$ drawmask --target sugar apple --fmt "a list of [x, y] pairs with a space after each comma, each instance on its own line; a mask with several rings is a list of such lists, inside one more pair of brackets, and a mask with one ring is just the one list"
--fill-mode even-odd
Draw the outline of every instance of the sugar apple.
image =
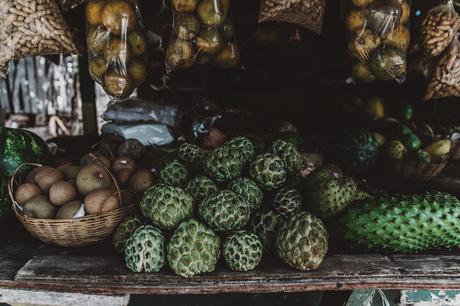
[[159, 172], [159, 179], [161, 183], [167, 184], [173, 186], [179, 187], [183, 187], [190, 178], [190, 174], [186, 166], [177, 160], [172, 160], [165, 165]]
[[328, 235], [326, 229], [321, 220], [307, 212], [300, 212], [289, 216], [285, 223], [280, 226], [276, 240], [276, 254], [286, 264], [295, 269], [304, 271], [308, 270], [315, 269], [321, 264], [328, 250]]
[[143, 223], [138, 216], [128, 216], [120, 223], [115, 232], [112, 240], [114, 247], [119, 254], [123, 254], [125, 249], [126, 242], [136, 229], [140, 227]]
[[180, 161], [186, 165], [196, 170], [201, 169], [202, 165], [202, 163], [206, 155], [205, 151], [199, 147], [199, 146], [187, 143], [183, 143], [179, 148], [178, 151], [177, 156]]
[[250, 207], [247, 201], [239, 195], [229, 190], [223, 190], [215, 193], [208, 197], [199, 204], [198, 213], [201, 219], [207, 223], [214, 231], [231, 231], [244, 228], [248, 223], [250, 216]]
[[255, 154], [260, 154], [264, 152], [266, 146], [264, 137], [259, 135], [251, 134], [246, 135], [246, 137], [253, 143], [255, 151]]
[[273, 210], [281, 215], [286, 216], [297, 211], [301, 210], [302, 206], [302, 200], [301, 195], [297, 189], [290, 187], [284, 187], [277, 192], [274, 197], [272, 202]]
[[263, 252], [262, 248], [262, 243], [256, 234], [244, 230], [238, 231], [227, 237], [223, 244], [223, 256], [227, 264], [232, 270], [246, 272], [255, 269], [261, 261]]
[[220, 255], [220, 250], [221, 240], [212, 230], [205, 225], [195, 219], [190, 219], [180, 224], [171, 238], [167, 247], [167, 258], [171, 269], [177, 274], [186, 278], [194, 276], [203, 273], [214, 271]]
[[216, 185], [212, 180], [205, 176], [199, 175], [190, 180], [185, 189], [188, 193], [192, 196], [196, 203], [199, 203], [207, 197], [214, 193], [218, 191], [218, 187]]
[[224, 145], [214, 150], [208, 154], [204, 161], [204, 172], [212, 179], [219, 183], [227, 182], [236, 178], [240, 176], [244, 165], [244, 160], [243, 153], [239, 149], [229, 146]]
[[159, 272], [166, 262], [165, 249], [165, 240], [160, 230], [150, 225], [145, 225], [138, 228], [128, 240], [126, 243], [125, 254], [125, 258], [126, 266], [131, 270], [135, 272]]
[[300, 171], [303, 164], [303, 160], [302, 156], [295, 146], [292, 143], [281, 140], [278, 139], [272, 143], [272, 149], [273, 153], [279, 156], [283, 161], [286, 167], [287, 171], [291, 174], [298, 174]]
[[285, 165], [281, 158], [274, 154], [269, 153], [265, 153], [256, 157], [250, 166], [249, 171], [250, 178], [254, 180], [262, 189], [267, 190], [273, 190], [279, 188], [286, 182], [287, 176]]
[[252, 159], [255, 155], [255, 147], [251, 140], [246, 137], [240, 136], [232, 139], [226, 142], [224, 145], [239, 149], [242, 154], [244, 162], [245, 163], [246, 163]]
[[257, 234], [263, 245], [264, 252], [270, 252], [274, 250], [276, 236], [279, 226], [284, 222], [284, 218], [279, 214], [270, 210], [267, 210], [256, 213], [253, 218], [252, 217], [248, 227], [250, 230]]
[[261, 206], [263, 198], [263, 193], [256, 183], [248, 178], [243, 177], [235, 180], [230, 183], [228, 189], [243, 197], [247, 201], [250, 206], [251, 212], [257, 209]]
[[305, 145], [305, 141], [303, 137], [298, 132], [292, 131], [285, 131], [280, 133], [275, 137], [278, 139], [293, 144], [297, 150], [301, 150], [304, 149]]
[[144, 216], [155, 225], [162, 229], [169, 230], [175, 229], [180, 222], [191, 217], [193, 213], [193, 198], [181, 188], [163, 184], [157, 184], [149, 189], [144, 193], [140, 203], [140, 208]]

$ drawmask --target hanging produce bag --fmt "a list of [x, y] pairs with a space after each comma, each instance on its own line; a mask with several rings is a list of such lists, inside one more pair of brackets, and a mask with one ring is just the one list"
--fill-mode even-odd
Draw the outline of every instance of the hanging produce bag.
[[0, 5], [0, 76], [5, 77], [8, 71], [9, 62], [24, 57], [56, 54], [63, 53], [75, 53], [77, 51], [70, 32], [60, 12], [55, 0], [1, 0]]
[[407, 51], [410, 40], [410, 33], [408, 27], [410, 12], [410, 6], [407, 0], [351, 0], [351, 4], [347, 16], [347, 29], [349, 33], [349, 42], [348, 49], [352, 62], [352, 72], [353, 80], [359, 82], [368, 82], [376, 79], [383, 80], [395, 80], [400, 83], [404, 81], [406, 77]]
[[236, 67], [240, 62], [240, 56], [239, 49], [236, 43], [234, 27], [230, 12], [229, 13], [231, 0], [172, 0], [172, 4], [174, 16], [173, 33], [166, 54], [166, 69], [168, 73], [176, 70], [189, 68], [195, 64], [212, 64], [219, 67], [226, 68]]
[[90, 0], [86, 9], [87, 33], [87, 44], [89, 56], [89, 70], [93, 79], [100, 84], [109, 96], [119, 99], [129, 97], [133, 92], [144, 80], [146, 76], [147, 52], [147, 43], [138, 5], [136, 0]]
[[325, 0], [262, 0], [260, 9], [259, 22], [274, 21], [279, 21], [293, 23], [302, 26], [319, 34], [321, 33], [322, 24], [325, 12], [326, 2]]

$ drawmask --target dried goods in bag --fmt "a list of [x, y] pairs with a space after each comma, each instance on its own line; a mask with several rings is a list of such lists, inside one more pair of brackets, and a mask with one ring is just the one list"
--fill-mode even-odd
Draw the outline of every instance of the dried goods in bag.
[[55, 0], [1, 0], [0, 5], [0, 76], [5, 77], [7, 73], [9, 62], [13, 60], [28, 56], [35, 56], [56, 54], [63, 53], [75, 53], [77, 51], [70, 32], [60, 12]]
[[400, 83], [404, 81], [406, 77], [407, 56], [410, 40], [410, 34], [408, 26], [410, 15], [410, 6], [407, 0], [351, 0], [349, 9], [347, 13], [346, 24], [347, 30], [349, 34], [348, 52], [352, 62], [352, 77], [354, 81], [361, 82], [368, 82], [376, 80], [395, 80]]
[[87, 43], [89, 58], [89, 70], [93, 79], [100, 84], [109, 96], [119, 99], [129, 97], [133, 92], [146, 78], [147, 52], [147, 41], [138, 6], [137, 0], [90, 0], [86, 8], [87, 34]]
[[235, 31], [230, 12], [230, 4], [231, 0], [172, 0], [172, 5], [174, 16], [173, 29], [171, 39], [166, 52], [166, 69], [168, 73], [176, 70], [189, 68], [195, 64], [211, 64], [223, 68], [230, 68], [238, 66], [240, 62], [240, 56], [239, 49], [236, 43]]

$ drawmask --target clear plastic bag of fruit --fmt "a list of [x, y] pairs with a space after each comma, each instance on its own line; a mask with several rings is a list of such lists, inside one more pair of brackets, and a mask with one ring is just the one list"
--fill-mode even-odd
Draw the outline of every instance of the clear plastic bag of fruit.
[[352, 76], [354, 81], [359, 82], [368, 82], [376, 80], [394, 80], [402, 84], [406, 77], [407, 51], [409, 47], [410, 39], [410, 33], [408, 28], [410, 15], [410, 5], [408, 0], [350, 0], [350, 5], [347, 13], [346, 24], [349, 37], [348, 52], [352, 62]]
[[173, 30], [166, 54], [166, 69], [168, 73], [177, 70], [189, 68], [195, 64], [212, 64], [219, 67], [226, 68], [230, 68], [238, 66], [240, 62], [240, 55], [238, 46], [236, 42], [234, 25], [230, 13], [230, 6], [231, 0], [171, 0], [174, 16]]
[[146, 78], [147, 52], [147, 42], [137, 0], [90, 0], [87, 5], [86, 10], [87, 32], [87, 43], [89, 58], [89, 70], [93, 79], [101, 85], [108, 95], [116, 99], [128, 98], [133, 92]]

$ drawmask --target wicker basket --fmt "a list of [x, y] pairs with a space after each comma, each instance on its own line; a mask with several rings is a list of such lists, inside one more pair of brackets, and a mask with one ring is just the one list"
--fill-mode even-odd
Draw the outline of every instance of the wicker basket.
[[[42, 167], [38, 164], [23, 164], [17, 169], [9, 181], [8, 188], [9, 196], [13, 204], [13, 211], [18, 219], [27, 230], [35, 237], [48, 244], [52, 244], [65, 247], [80, 247], [95, 244], [105, 239], [114, 232], [121, 221], [128, 215], [134, 212], [136, 207], [136, 202], [108, 212], [99, 213], [94, 215], [88, 215], [80, 218], [67, 220], [55, 219], [41, 219], [31, 218], [23, 215], [18, 204], [14, 198], [14, 191], [18, 184], [16, 177], [20, 169], [25, 166]], [[121, 194], [125, 192], [133, 192], [131, 191], [120, 191], [118, 185], [113, 177], [121, 204]]]
[[442, 172], [447, 164], [449, 158], [445, 157], [440, 163], [430, 164], [406, 160], [385, 160], [382, 164], [382, 169], [384, 173], [392, 177], [415, 181], [428, 181], [434, 178]]

